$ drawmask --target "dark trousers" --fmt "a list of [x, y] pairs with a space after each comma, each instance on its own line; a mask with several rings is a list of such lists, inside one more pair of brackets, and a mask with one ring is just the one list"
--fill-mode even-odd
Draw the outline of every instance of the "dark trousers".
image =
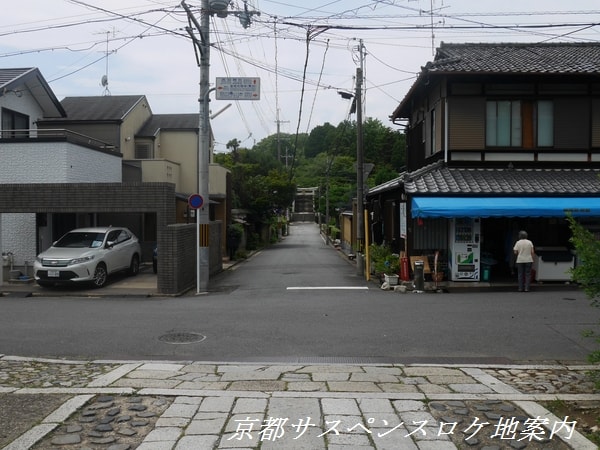
[[522, 290], [528, 291], [530, 287], [532, 262], [527, 263], [517, 263], [518, 288], [519, 291], [524, 291]]

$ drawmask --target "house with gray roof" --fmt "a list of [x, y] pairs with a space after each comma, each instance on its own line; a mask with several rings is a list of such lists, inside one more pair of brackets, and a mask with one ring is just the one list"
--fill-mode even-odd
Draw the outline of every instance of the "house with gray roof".
[[[371, 189], [367, 195], [367, 203], [373, 217], [371, 232], [376, 241], [391, 243], [407, 257], [425, 255], [431, 260], [435, 253], [443, 255], [441, 267], [452, 281], [485, 281], [484, 269], [491, 269], [492, 278], [511, 277], [512, 249], [518, 230], [526, 230], [538, 250], [538, 281], [563, 281], [569, 279], [565, 267], [577, 263], [569, 247], [570, 232], [565, 216], [570, 213], [600, 237], [600, 43], [486, 44], [442, 44], [432, 61], [423, 66], [413, 86], [390, 116], [393, 123], [405, 127], [407, 138], [407, 168], [397, 179]], [[548, 264], [560, 267], [557, 274], [540, 275]], [[472, 251], [471, 259], [462, 257]]]

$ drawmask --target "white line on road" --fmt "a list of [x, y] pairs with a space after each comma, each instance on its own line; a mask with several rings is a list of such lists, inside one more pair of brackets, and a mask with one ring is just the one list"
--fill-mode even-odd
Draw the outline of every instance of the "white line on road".
[[287, 290], [367, 290], [370, 289], [366, 286], [358, 286], [354, 287], [350, 286], [295, 286], [293, 287], [287, 287]]

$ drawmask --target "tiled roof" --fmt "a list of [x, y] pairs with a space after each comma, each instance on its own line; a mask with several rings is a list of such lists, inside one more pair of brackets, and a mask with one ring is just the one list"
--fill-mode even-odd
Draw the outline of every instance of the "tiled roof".
[[98, 96], [76, 97], [67, 97], [62, 100], [61, 103], [67, 114], [66, 121], [118, 121], [124, 119], [134, 106], [140, 102], [144, 101], [148, 105], [144, 95], [125, 95], [123, 96]]
[[24, 75], [37, 69], [33, 68], [7, 68], [5, 69], [0, 69], [0, 88], [9, 88], [11, 83], [16, 80], [20, 78]]
[[198, 130], [199, 126], [199, 114], [192, 114], [155, 114], [146, 122], [142, 128], [136, 135], [139, 137], [154, 137], [159, 130]]
[[519, 44], [512, 43], [488, 44], [450, 44], [442, 43], [437, 51], [434, 61], [429, 63], [423, 68], [425, 72], [448, 72], [502, 73], [587, 74], [599, 75], [600, 70], [600, 43], [565, 43]]
[[457, 168], [434, 164], [418, 171], [405, 175], [404, 180], [405, 191], [410, 194], [417, 195], [500, 195], [504, 196], [545, 195], [565, 196], [572, 195], [600, 195], [600, 169], [523, 169], [501, 168]]

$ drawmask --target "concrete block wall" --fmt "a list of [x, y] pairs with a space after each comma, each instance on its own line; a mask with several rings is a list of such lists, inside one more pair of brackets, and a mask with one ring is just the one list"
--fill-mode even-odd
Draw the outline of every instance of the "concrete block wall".
[[[174, 295], [181, 294], [195, 288], [197, 282], [196, 261], [197, 256], [196, 251], [196, 224], [173, 224], [166, 227], [160, 239], [165, 247], [163, 252], [159, 247], [158, 269], [159, 275], [157, 289], [159, 293]], [[210, 229], [209, 271], [212, 276], [222, 270], [222, 258], [220, 241], [221, 237], [220, 222], [211, 222]], [[172, 274], [168, 277], [161, 277], [160, 273]]]
[[[159, 241], [163, 244], [158, 248], [158, 283], [157, 288], [158, 292], [168, 294], [178, 294], [193, 288], [196, 282], [196, 224], [171, 224], [164, 229], [159, 237]], [[160, 276], [161, 273], [166, 274], [172, 274], [168, 277]]]

